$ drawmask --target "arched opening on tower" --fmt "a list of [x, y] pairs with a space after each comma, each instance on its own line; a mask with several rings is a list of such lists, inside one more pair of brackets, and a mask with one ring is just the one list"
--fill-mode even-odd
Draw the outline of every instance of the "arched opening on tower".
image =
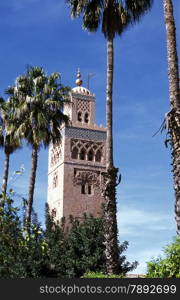
[[92, 185], [88, 185], [88, 194], [91, 195], [92, 193]]
[[84, 122], [87, 123], [89, 122], [89, 114], [87, 113], [85, 113], [84, 118]]
[[85, 194], [85, 184], [82, 184], [81, 187], [81, 194]]
[[102, 157], [101, 152], [100, 150], [97, 150], [95, 157], [95, 161], [97, 162], [101, 162], [101, 155]]
[[90, 151], [88, 153], [88, 161], [93, 161], [94, 157], [94, 153], [92, 149], [90, 149]]
[[72, 157], [73, 159], [77, 159], [78, 157], [78, 150], [75, 146], [72, 151]]
[[85, 149], [82, 148], [80, 152], [80, 158], [81, 160], [85, 160], [86, 154], [86, 153]]
[[78, 112], [78, 121], [81, 122], [82, 122], [82, 113], [80, 112]]

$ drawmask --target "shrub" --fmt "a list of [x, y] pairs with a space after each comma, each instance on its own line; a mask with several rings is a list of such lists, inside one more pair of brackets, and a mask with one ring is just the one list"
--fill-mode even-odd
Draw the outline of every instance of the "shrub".
[[[67, 225], [64, 219], [61, 226], [60, 226], [54, 222], [53, 217], [46, 213], [46, 234], [49, 247], [49, 260], [53, 276], [58, 277], [81, 277], [85, 273], [92, 272], [105, 274], [106, 270], [105, 257], [104, 253], [105, 249], [104, 241], [103, 220], [102, 218], [95, 218], [91, 216], [84, 215], [80, 222], [77, 218], [70, 217], [70, 226], [68, 231], [66, 231]], [[128, 243], [126, 241], [119, 246], [119, 263], [121, 274], [125, 274], [137, 267], [137, 262], [130, 263], [126, 260], [126, 256], [122, 254], [128, 248]]]
[[21, 261], [22, 248], [21, 246], [23, 242], [23, 237], [21, 229], [21, 225], [20, 220], [18, 216], [18, 209], [12, 206], [13, 201], [7, 197], [3, 194], [0, 194], [0, 278], [8, 278], [21, 277], [22, 274], [24, 274], [24, 269], [23, 265]]
[[[6, 196], [0, 194], [0, 278], [18, 278], [57, 277], [80, 277], [84, 274], [92, 274], [89, 276], [107, 277], [105, 274], [105, 266], [103, 220], [100, 218], [95, 218], [91, 216], [84, 215], [84, 218], [80, 221], [71, 217], [70, 223], [66, 224], [64, 218], [60, 224], [54, 223], [54, 217], [49, 215], [48, 207], [46, 213], [46, 228], [44, 231], [38, 222], [36, 214], [33, 215], [31, 225], [28, 232], [24, 228], [23, 223], [20, 218], [18, 208], [13, 206], [13, 200]], [[121, 253], [127, 249], [129, 243], [125, 242], [119, 246], [119, 264], [122, 275], [136, 267], [137, 262], [132, 263], [126, 262], [126, 257]], [[115, 278], [120, 276], [118, 274], [112, 277]]]
[[82, 277], [83, 278], [123, 278], [124, 276], [120, 274], [121, 275], [108, 275], [101, 272], [89, 272], [85, 273]]
[[160, 257], [156, 259], [152, 259], [151, 261], [147, 263], [147, 273], [146, 277], [155, 278], [166, 278], [173, 277], [180, 278], [180, 237], [176, 237], [175, 239], [174, 237], [174, 242], [166, 246], [164, 250], [165, 257], [164, 258]]
[[44, 238], [44, 234], [39, 224], [33, 223], [30, 228], [30, 233], [27, 233], [23, 226], [19, 216], [19, 209], [13, 206], [13, 201], [10, 197], [1, 194], [0, 197], [0, 260], [0, 278], [15, 278], [36, 277], [40, 277], [45, 274], [46, 266], [44, 262], [47, 255], [47, 244]]

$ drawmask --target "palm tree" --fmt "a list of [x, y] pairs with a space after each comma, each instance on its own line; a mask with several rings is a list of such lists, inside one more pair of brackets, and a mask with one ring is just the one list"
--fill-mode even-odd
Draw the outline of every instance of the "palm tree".
[[101, 24], [101, 29], [104, 36], [107, 41], [107, 76], [106, 99], [106, 123], [107, 129], [106, 152], [106, 172], [105, 201], [105, 207], [104, 211], [105, 219], [105, 230], [106, 248], [105, 252], [106, 258], [106, 267], [109, 274], [117, 273], [120, 271], [118, 266], [119, 254], [117, 238], [116, 201], [116, 185], [118, 169], [114, 167], [113, 156], [113, 128], [112, 103], [113, 85], [114, 55], [113, 41], [116, 35], [121, 35], [127, 27], [138, 21], [143, 14], [151, 7], [153, 0], [123, 0], [125, 1], [117, 0], [67, 0], [71, 10], [72, 17], [76, 17], [83, 16], [83, 27], [90, 32], [96, 32]]
[[0, 98], [0, 148], [3, 147], [4, 138], [3, 135], [3, 123], [2, 112], [2, 108], [4, 104], [5, 100], [1, 97]]
[[2, 97], [0, 100], [0, 111], [1, 115], [0, 126], [0, 147], [3, 147], [5, 155], [4, 166], [3, 180], [2, 187], [2, 193], [6, 195], [7, 189], [7, 188], [9, 169], [10, 155], [16, 151], [17, 149], [21, 147], [21, 141], [15, 134], [16, 127], [14, 126], [11, 127], [11, 131], [8, 130], [8, 124], [10, 119], [12, 118], [15, 107], [14, 103], [10, 101], [5, 101]]
[[170, 99], [171, 111], [167, 115], [168, 131], [170, 135], [170, 140], [172, 148], [172, 161], [173, 167], [174, 187], [176, 200], [175, 205], [175, 211], [177, 226], [177, 234], [180, 235], [180, 102], [179, 83], [179, 79], [178, 58], [176, 44], [176, 31], [174, 18], [173, 13], [173, 4], [171, 0], [164, 0], [164, 14], [166, 30], [167, 40], [167, 49], [168, 67], [169, 89], [169, 95]]
[[68, 96], [69, 88], [63, 86], [59, 81], [60, 76], [59, 73], [53, 73], [49, 76], [47, 76], [41, 67], [28, 67], [26, 74], [17, 78], [15, 86], [12, 87], [13, 93], [13, 97], [18, 97], [19, 103], [16, 108], [15, 114], [16, 126], [16, 136], [23, 138], [27, 141], [28, 144], [32, 146], [32, 165], [30, 177], [26, 218], [26, 226], [28, 230], [32, 219], [31, 218], [35, 185], [37, 165], [38, 163], [38, 153], [41, 147], [42, 146], [47, 147], [51, 143], [57, 143], [61, 140], [60, 127], [63, 122], [68, 123], [68, 118], [62, 111], [64, 103], [67, 102]]

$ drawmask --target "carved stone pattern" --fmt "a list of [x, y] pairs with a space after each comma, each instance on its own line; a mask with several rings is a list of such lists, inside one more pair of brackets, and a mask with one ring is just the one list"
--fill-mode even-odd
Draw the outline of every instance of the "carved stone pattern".
[[81, 128], [73, 127], [65, 127], [65, 128], [62, 132], [62, 134], [65, 134], [65, 136], [75, 138], [91, 140], [100, 141], [105, 141], [106, 139], [106, 132], [95, 130]]
[[73, 181], [74, 185], [82, 185], [87, 183], [91, 185], [98, 186], [99, 186], [100, 182], [100, 172], [93, 171], [89, 170], [86, 171], [86, 170], [75, 169], [74, 172], [74, 179]]
[[53, 188], [56, 188], [58, 184], [58, 173], [56, 172], [54, 172], [53, 177]]
[[61, 145], [54, 145], [52, 150], [51, 151], [51, 167], [52, 167], [58, 163], [60, 159], [61, 161], [62, 157]]
[[101, 142], [95, 142], [84, 140], [72, 139], [71, 142], [71, 151], [76, 147], [78, 149], [79, 153], [82, 148], [86, 151], [87, 154], [91, 148], [94, 152], [95, 154], [99, 149], [103, 155], [103, 143]]
[[77, 100], [77, 111], [86, 112], [90, 113], [90, 102], [89, 101]]

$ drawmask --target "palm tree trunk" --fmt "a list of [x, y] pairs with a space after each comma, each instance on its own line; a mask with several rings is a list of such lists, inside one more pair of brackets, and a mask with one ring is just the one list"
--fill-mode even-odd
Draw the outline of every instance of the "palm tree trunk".
[[169, 123], [169, 131], [171, 139], [172, 153], [173, 176], [174, 178], [174, 186], [176, 202], [175, 203], [175, 217], [177, 225], [177, 234], [180, 235], [180, 105], [179, 82], [178, 57], [177, 53], [176, 40], [176, 31], [174, 18], [173, 13], [173, 4], [171, 0], [164, 0], [164, 13], [166, 29], [167, 41], [167, 46], [168, 68], [169, 89], [171, 110], [168, 115]]
[[113, 115], [112, 106], [112, 101], [113, 83], [113, 79], [114, 59], [114, 53], [113, 40], [108, 40], [107, 43], [107, 76], [106, 99], [106, 116], [107, 136], [106, 163], [107, 168], [112, 168], [113, 166], [113, 128], [112, 113]]
[[117, 172], [118, 170], [114, 167], [113, 162], [113, 130], [112, 113], [113, 115], [112, 106], [113, 77], [114, 54], [113, 45], [113, 39], [107, 39], [107, 74], [106, 107], [107, 137], [106, 144], [106, 171], [107, 179], [106, 177], [105, 196], [105, 204], [104, 208], [105, 224], [105, 248], [106, 264], [107, 274], [116, 274], [120, 271], [119, 268], [119, 259], [118, 246], [117, 235], [118, 235], [116, 214], [117, 210], [116, 205], [116, 184]]
[[32, 153], [32, 163], [30, 179], [29, 185], [28, 202], [27, 206], [26, 221], [26, 227], [28, 231], [31, 223], [31, 218], [33, 202], [34, 190], [35, 186], [36, 174], [38, 158], [38, 148], [35, 146], [33, 146]]
[[8, 177], [9, 169], [9, 165], [10, 155], [7, 151], [7, 154], [5, 151], [5, 155], [4, 168], [3, 180], [2, 189], [2, 193], [5, 193], [6, 195], [7, 187]]

